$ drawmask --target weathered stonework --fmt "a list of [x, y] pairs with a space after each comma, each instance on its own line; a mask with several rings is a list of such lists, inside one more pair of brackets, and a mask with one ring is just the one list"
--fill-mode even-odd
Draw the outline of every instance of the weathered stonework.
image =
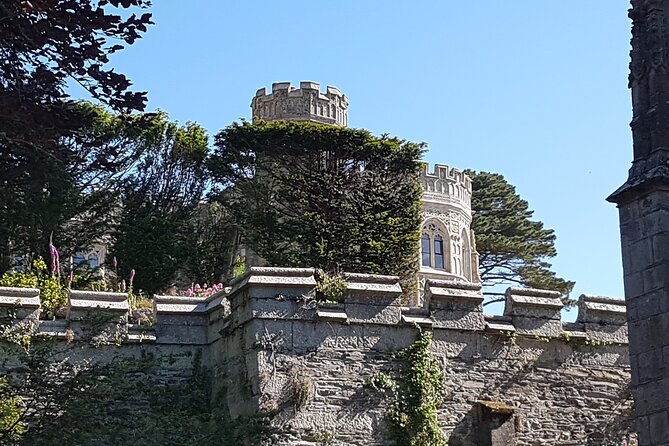
[[[73, 294], [66, 320], [38, 321], [37, 290], [0, 289], [1, 296], [19, 296], [14, 301], [0, 298], [0, 308], [25, 309], [3, 326], [17, 326], [30, 319], [33, 332], [58, 339], [64, 345], [75, 345], [78, 360], [111, 361], [114, 357], [169, 356], [158, 371], [160, 382], [182, 379], [192, 373], [192, 359], [197, 352], [210, 374], [213, 394], [223, 401], [230, 417], [271, 414], [271, 424], [277, 428], [267, 445], [321, 445], [324, 437], [343, 445], [393, 445], [386, 423], [388, 401], [366, 384], [376, 372], [398, 377], [403, 365], [395, 353], [415, 342], [420, 329], [433, 331], [432, 351], [444, 370], [446, 391], [439, 409], [439, 425], [452, 445], [469, 446], [487, 444], [490, 439], [516, 445], [606, 445], [625, 434], [631, 401], [626, 393], [629, 371], [622, 301], [582, 295], [577, 323], [561, 323], [555, 293], [539, 290], [509, 289], [504, 316], [490, 317], [483, 315], [480, 285], [460, 280], [427, 279], [424, 307], [402, 307], [398, 277], [346, 273], [347, 287], [344, 300], [338, 304], [316, 302], [313, 269], [253, 268], [234, 282], [230, 291], [205, 298], [158, 296], [154, 300], [154, 326], [139, 326], [128, 319], [127, 301], [114, 293]], [[112, 313], [116, 318], [114, 336], [99, 336], [109, 332], [108, 320], [95, 317]]]
[[632, 44], [629, 83], [632, 92], [633, 114], [631, 125], [633, 135], [634, 159], [627, 182], [608, 198], [619, 207], [625, 288], [632, 372], [632, 391], [634, 395], [640, 445], [669, 445], [669, 329], [669, 66], [666, 61], [669, 47], [669, 33], [667, 29], [667, 15], [669, 11], [669, 0], [633, 0], [629, 15], [632, 20]]
[[258, 89], [251, 103], [253, 120], [260, 119], [267, 121], [281, 120], [302, 121], [309, 121], [331, 125], [346, 126], [348, 121], [348, 98], [335, 87], [327, 86], [326, 93], [320, 93], [320, 84], [314, 82], [302, 81], [299, 88], [292, 87], [290, 82], [277, 82], [272, 84], [272, 91], [268, 95], [265, 88]]

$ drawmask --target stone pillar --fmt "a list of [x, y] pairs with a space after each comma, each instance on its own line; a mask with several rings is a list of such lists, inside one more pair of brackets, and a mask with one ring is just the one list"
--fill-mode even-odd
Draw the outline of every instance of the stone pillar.
[[632, 45], [629, 81], [632, 92], [633, 114], [631, 125], [633, 133], [634, 159], [627, 182], [607, 199], [619, 205], [622, 247], [632, 379], [632, 383], [640, 445], [669, 445], [669, 63], [667, 65], [669, 0], [633, 0], [629, 15], [632, 20]]

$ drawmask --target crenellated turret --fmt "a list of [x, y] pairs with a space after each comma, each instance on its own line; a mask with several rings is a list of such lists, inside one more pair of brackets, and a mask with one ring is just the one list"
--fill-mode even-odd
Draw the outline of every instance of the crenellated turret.
[[302, 81], [299, 88], [294, 87], [288, 82], [277, 82], [272, 84], [272, 91], [268, 95], [265, 88], [258, 89], [251, 104], [253, 119], [261, 119], [267, 121], [281, 120], [300, 121], [307, 121], [340, 126], [347, 126], [349, 99], [335, 87], [327, 86], [325, 94], [320, 91], [320, 84], [308, 81]]
[[431, 172], [427, 164], [423, 164], [420, 174], [420, 179], [423, 190], [423, 212], [424, 220], [422, 228], [421, 251], [421, 273], [424, 277], [436, 279], [457, 278], [476, 283], [480, 282], [478, 271], [478, 256], [471, 227], [472, 217], [471, 205], [472, 187], [471, 179], [461, 170], [437, 163]]

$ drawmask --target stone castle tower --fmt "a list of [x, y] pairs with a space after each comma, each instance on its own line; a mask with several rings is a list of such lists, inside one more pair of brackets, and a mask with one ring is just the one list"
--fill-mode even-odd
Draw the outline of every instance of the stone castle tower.
[[632, 0], [629, 16], [632, 20], [632, 44], [629, 83], [632, 95], [633, 115], [631, 122], [634, 158], [627, 182], [607, 199], [618, 205], [621, 231], [625, 295], [629, 333], [629, 344], [632, 379], [631, 388], [635, 402], [635, 411], [640, 445], [659, 446], [669, 445], [669, 61], [669, 0]]
[[[422, 226], [420, 274], [427, 279], [457, 279], [479, 283], [478, 264], [474, 235], [471, 229], [472, 216], [471, 205], [472, 186], [470, 178], [460, 170], [437, 164], [431, 173], [426, 163], [422, 168], [420, 176], [423, 189], [423, 222]], [[289, 82], [272, 83], [272, 92], [267, 94], [265, 87], [258, 90], [251, 103], [253, 118], [268, 121], [276, 120], [309, 121], [330, 125], [347, 126], [349, 99], [335, 87], [327, 86], [325, 94], [320, 91], [320, 84], [303, 80], [298, 88], [292, 87]]]
[[279, 82], [273, 83], [271, 93], [267, 94], [265, 88], [260, 88], [253, 99], [251, 104], [253, 120], [259, 118], [266, 121], [282, 120], [299, 121], [310, 121], [325, 124], [341, 126], [346, 126], [348, 119], [348, 98], [335, 87], [327, 86], [326, 93], [320, 92], [320, 84], [312, 82], [302, 81], [299, 88], [294, 87], [288, 82]]

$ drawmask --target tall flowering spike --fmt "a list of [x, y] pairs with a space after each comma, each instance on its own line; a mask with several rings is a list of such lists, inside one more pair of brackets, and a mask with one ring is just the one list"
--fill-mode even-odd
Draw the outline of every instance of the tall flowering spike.
[[116, 257], [114, 256], [112, 260], [112, 264], [114, 268], [117, 268], [118, 264]]
[[55, 247], [52, 243], [49, 243], [49, 247], [51, 259], [51, 272], [52, 274], [56, 272], [58, 268], [58, 253]]
[[125, 280], [122, 280], [121, 284], [120, 285], [121, 292], [125, 292], [126, 290], [126, 284]]
[[132, 269], [130, 272], [129, 282], [129, 286], [132, 288], [135, 275], [135, 269]]

